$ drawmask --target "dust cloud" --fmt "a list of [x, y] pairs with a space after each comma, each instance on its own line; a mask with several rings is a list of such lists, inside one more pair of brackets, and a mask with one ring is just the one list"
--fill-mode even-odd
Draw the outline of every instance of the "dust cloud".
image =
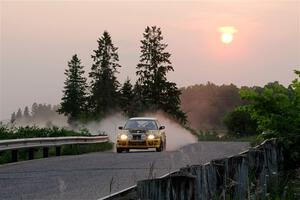
[[[167, 139], [167, 150], [170, 151], [179, 149], [183, 146], [197, 142], [197, 138], [179, 124], [162, 112], [157, 112], [153, 113], [145, 113], [140, 116], [145, 117], [153, 117], [157, 118], [161, 125], [167, 127], [165, 128]], [[98, 134], [103, 133], [107, 134], [112, 142], [115, 142], [119, 126], [123, 126], [128, 118], [120, 113], [116, 113], [106, 117], [99, 122], [94, 122], [88, 123], [85, 127], [94, 135]]]
[[109, 115], [103, 119], [99, 122], [94, 121], [84, 125], [84, 129], [85, 128], [93, 135], [105, 134], [108, 135], [111, 141], [114, 142], [116, 141], [116, 138], [119, 126], [124, 126], [126, 121], [128, 118], [123, 115], [120, 113], [117, 113]]
[[176, 150], [184, 146], [189, 144], [196, 143], [197, 139], [194, 135], [184, 128], [178, 123], [173, 120], [165, 114], [162, 112], [156, 112], [154, 113], [146, 113], [142, 116], [149, 117], [153, 117], [157, 118], [161, 126], [165, 126], [166, 135], [167, 139], [167, 148], [166, 146], [167, 151], [171, 151]]
[[[145, 113], [140, 116], [145, 117], [153, 117], [157, 118], [161, 125], [167, 127], [165, 128], [167, 139], [167, 150], [170, 151], [176, 150], [183, 146], [193, 143], [197, 143], [197, 138], [179, 124], [162, 112], [152, 112], [150, 113]], [[128, 118], [121, 113], [117, 112], [106, 117], [99, 122], [95, 121], [90, 122], [86, 124], [82, 124], [78, 123], [78, 128], [72, 130], [79, 131], [84, 128], [86, 129], [93, 135], [105, 134], [109, 136], [111, 142], [115, 142], [118, 131], [118, 126], [124, 126], [126, 121]], [[67, 122], [67, 117], [58, 114], [47, 120], [37, 118], [32, 121], [20, 120], [15, 123], [16, 126], [30, 126], [34, 125], [40, 127], [50, 127], [54, 126], [68, 129], [72, 129]]]

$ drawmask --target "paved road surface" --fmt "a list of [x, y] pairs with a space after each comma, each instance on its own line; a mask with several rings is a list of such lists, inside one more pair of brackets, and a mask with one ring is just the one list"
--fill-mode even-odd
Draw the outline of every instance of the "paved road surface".
[[151, 163], [155, 166], [153, 174], [157, 177], [178, 169], [187, 165], [198, 164], [203, 164], [213, 159], [219, 158], [236, 154], [248, 148], [250, 143], [242, 142], [199, 142], [199, 143], [186, 146], [176, 151], [162, 152], [158, 153], [149, 151], [145, 152], [134, 152], [118, 154], [113, 152], [94, 153], [76, 156], [69, 156], [55, 157], [44, 159], [28, 161], [0, 166], [0, 199], [11, 200], [19, 199], [26, 200], [78, 200], [94, 200], [107, 195], [111, 192], [115, 192], [135, 184], [136, 180], [146, 179], [149, 175]]

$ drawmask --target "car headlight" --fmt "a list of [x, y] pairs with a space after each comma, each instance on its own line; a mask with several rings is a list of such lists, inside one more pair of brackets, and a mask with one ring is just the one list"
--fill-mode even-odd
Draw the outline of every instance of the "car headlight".
[[121, 136], [120, 134], [120, 139], [123, 140], [127, 140], [128, 139], [128, 135], [124, 134], [122, 134]]
[[150, 134], [150, 136], [149, 134], [147, 138], [151, 140], [155, 138], [156, 137], [152, 134]]

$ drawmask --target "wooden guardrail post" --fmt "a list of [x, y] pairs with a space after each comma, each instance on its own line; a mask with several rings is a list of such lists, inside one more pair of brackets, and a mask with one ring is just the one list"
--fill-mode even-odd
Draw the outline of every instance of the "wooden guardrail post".
[[18, 160], [18, 151], [19, 150], [15, 149], [11, 151], [12, 155], [11, 153], [12, 157], [12, 162], [17, 162]]
[[186, 200], [194, 200], [195, 198], [195, 177], [190, 175], [172, 175], [159, 179], [155, 179], [139, 181], [137, 185], [137, 190], [138, 198], [148, 200], [152, 199], [159, 200], [172, 199], [177, 200], [181, 199]]
[[43, 150], [43, 158], [47, 158], [49, 155], [49, 147], [44, 147]]
[[60, 156], [61, 154], [61, 146], [56, 146], [56, 156]]

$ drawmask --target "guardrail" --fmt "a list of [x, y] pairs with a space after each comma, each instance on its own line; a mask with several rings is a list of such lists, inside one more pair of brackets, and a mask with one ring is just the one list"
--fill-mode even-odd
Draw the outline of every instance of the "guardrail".
[[[100, 198], [96, 200], [130, 200], [137, 199], [136, 195], [137, 189], [137, 185], [132, 185], [134, 186], [131, 186], [122, 190], [111, 194]], [[163, 175], [157, 178], [160, 178], [158, 179], [164, 178], [173, 174], [177, 172], [177, 170], [176, 170]]]
[[54, 137], [36, 138], [16, 139], [4, 140], [0, 140], [0, 152], [3, 151], [11, 150], [12, 152], [12, 161], [14, 162], [18, 161], [18, 150], [23, 149], [29, 149], [29, 159], [33, 159], [34, 157], [34, 148], [42, 147], [43, 149], [43, 157], [48, 157], [49, 147], [56, 147], [56, 156], [60, 156], [61, 152], [61, 146], [63, 145], [80, 144], [88, 144], [99, 143], [108, 142], [109, 140], [108, 136], [93, 136], [89, 137], [85, 136], [78, 136], [74, 137]]

